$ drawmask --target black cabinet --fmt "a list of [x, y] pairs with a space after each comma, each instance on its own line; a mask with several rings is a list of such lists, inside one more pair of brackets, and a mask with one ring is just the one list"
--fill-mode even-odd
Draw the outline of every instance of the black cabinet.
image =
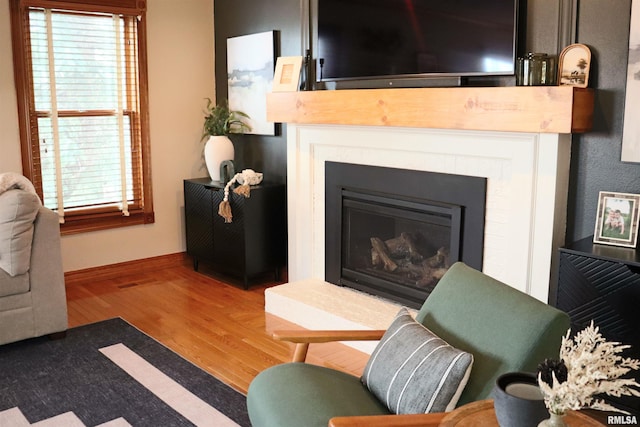
[[[579, 332], [593, 320], [604, 337], [611, 341], [618, 341], [633, 347], [624, 352], [624, 356], [640, 359], [640, 251], [634, 249], [596, 244], [592, 243], [593, 237], [578, 241], [559, 250], [559, 268], [558, 283], [555, 298], [555, 305], [570, 315], [572, 331]], [[640, 413], [640, 399], [624, 397], [611, 402], [636, 414]], [[640, 372], [635, 371], [633, 375], [640, 383]]]
[[229, 191], [229, 199], [233, 216], [232, 223], [225, 223], [224, 218], [218, 215], [218, 207], [224, 196], [224, 185], [208, 178], [184, 179], [185, 220], [187, 252], [193, 259], [195, 271], [201, 261], [211, 265], [215, 271], [241, 278], [246, 289], [250, 278], [270, 271], [274, 273], [276, 281], [280, 279], [280, 269], [286, 264], [286, 202], [284, 185], [265, 183], [251, 187], [250, 197], [246, 198]]

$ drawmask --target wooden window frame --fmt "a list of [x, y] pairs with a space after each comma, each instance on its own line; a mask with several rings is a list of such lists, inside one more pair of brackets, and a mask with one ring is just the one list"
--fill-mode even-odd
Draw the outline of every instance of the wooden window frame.
[[[29, 17], [28, 8], [35, 7], [73, 11], [123, 14], [137, 17], [138, 23], [137, 39], [138, 57], [138, 76], [139, 106], [138, 111], [125, 111], [126, 115], [139, 114], [139, 120], [131, 120], [132, 125], [139, 122], [140, 130], [139, 134], [132, 131], [137, 136], [132, 138], [132, 147], [138, 147], [141, 151], [139, 173], [133, 177], [140, 185], [134, 187], [135, 196], [140, 202], [139, 206], [129, 207], [129, 216], [124, 216], [121, 211], [102, 207], [65, 211], [65, 220], [61, 227], [62, 234], [69, 234], [151, 223], [155, 222], [153, 207], [151, 173], [148, 106], [149, 106], [146, 37], [146, 1], [139, 0], [10, 0], [10, 8], [14, 70], [17, 98], [23, 174], [32, 181], [39, 195], [43, 200], [43, 191], [39, 157], [39, 139], [31, 120], [37, 120], [38, 114], [35, 110], [34, 91], [32, 85], [32, 73], [25, 43]], [[92, 111], [88, 112], [68, 112], [60, 112], [66, 116], [95, 115], [107, 115], [111, 112]]]

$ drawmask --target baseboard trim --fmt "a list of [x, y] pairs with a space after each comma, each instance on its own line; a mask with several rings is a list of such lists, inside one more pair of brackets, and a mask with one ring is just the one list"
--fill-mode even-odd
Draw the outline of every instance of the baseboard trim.
[[110, 279], [120, 277], [128, 272], [136, 272], [153, 270], [191, 263], [190, 259], [185, 252], [176, 253], [147, 258], [106, 265], [79, 270], [72, 271], [64, 273], [66, 286], [72, 286], [78, 283], [85, 283], [90, 278]]

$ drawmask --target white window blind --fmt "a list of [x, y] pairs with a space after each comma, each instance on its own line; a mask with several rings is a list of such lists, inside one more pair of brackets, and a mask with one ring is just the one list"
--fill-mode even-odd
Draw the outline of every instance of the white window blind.
[[141, 179], [141, 162], [139, 111], [137, 29], [137, 17], [97, 13], [76, 12], [30, 8], [29, 13], [29, 35], [35, 118], [31, 120], [32, 136], [36, 135], [44, 205], [57, 211], [60, 216], [88, 210], [120, 210], [126, 216], [131, 208], [140, 208], [142, 202]]

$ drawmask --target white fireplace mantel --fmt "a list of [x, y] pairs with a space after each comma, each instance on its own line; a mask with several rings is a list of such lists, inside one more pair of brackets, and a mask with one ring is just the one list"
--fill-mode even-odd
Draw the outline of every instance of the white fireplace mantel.
[[287, 123], [287, 153], [289, 260], [289, 280], [295, 281], [313, 278], [324, 280], [324, 208], [324, 161], [331, 161], [475, 176], [487, 178], [487, 194], [483, 267], [484, 272], [543, 301], [547, 302], [555, 250], [564, 243], [570, 156], [571, 133], [590, 130], [594, 96], [591, 90], [563, 87], [513, 88], [392, 89], [348, 91], [277, 93], [268, 95], [268, 120]]

